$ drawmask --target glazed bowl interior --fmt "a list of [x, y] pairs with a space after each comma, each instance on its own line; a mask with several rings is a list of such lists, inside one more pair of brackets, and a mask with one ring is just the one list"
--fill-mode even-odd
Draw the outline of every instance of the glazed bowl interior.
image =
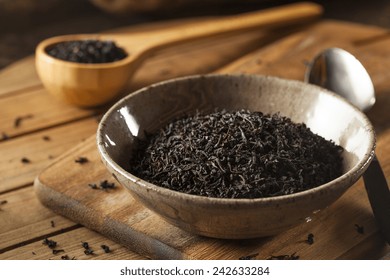
[[[250, 238], [276, 234], [301, 222], [313, 212], [328, 206], [336, 200], [362, 175], [372, 158], [375, 145], [375, 137], [372, 126], [364, 114], [340, 97], [322, 88], [297, 81], [257, 75], [216, 75], [207, 75], [186, 77], [159, 83], [140, 90], [125, 97], [108, 110], [100, 122], [97, 135], [98, 148], [104, 163], [111, 172], [133, 195], [136, 199], [171, 223], [193, 233], [220, 238]], [[223, 199], [184, 194], [151, 184], [127, 172], [130, 159], [137, 148], [137, 141], [158, 130], [177, 117], [198, 112], [211, 113], [217, 109], [235, 110], [244, 109], [261, 112], [268, 114], [278, 113], [289, 118], [296, 123], [305, 123], [311, 131], [343, 147], [343, 175], [328, 183], [300, 193], [270, 198], [246, 199]], [[226, 227], [218, 230], [213, 229], [213, 225], [228, 223]], [[266, 221], [267, 215], [277, 215], [274, 223]]]

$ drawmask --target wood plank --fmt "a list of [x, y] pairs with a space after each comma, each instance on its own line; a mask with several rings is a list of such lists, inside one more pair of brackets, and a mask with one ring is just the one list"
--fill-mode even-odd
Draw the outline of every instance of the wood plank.
[[[66, 156], [40, 173], [35, 185], [38, 197], [50, 209], [101, 233], [143, 255], [154, 258], [236, 259], [254, 253], [258, 253], [257, 258], [264, 259], [272, 255], [296, 254], [305, 259], [377, 258], [389, 251], [389, 246], [385, 244], [375, 223], [362, 181], [356, 184], [333, 205], [310, 218], [310, 221], [282, 234], [270, 238], [241, 241], [227, 241], [193, 236], [168, 224], [136, 202], [121, 186], [109, 193], [79, 187], [105, 179], [112, 180], [100, 161], [93, 141], [88, 140], [85, 144], [78, 146]], [[244, 58], [221, 72], [244, 72], [270, 74], [293, 79], [302, 79], [305, 68], [304, 62], [325, 47], [336, 45], [357, 53], [364, 53], [366, 58], [364, 62], [374, 70], [371, 58], [376, 61], [377, 57], [367, 44], [356, 43], [382, 34], [386, 31], [381, 29], [331, 21], [319, 24], [311, 29], [290, 36]], [[374, 123], [380, 130], [377, 147], [378, 157], [382, 163], [386, 175], [390, 174], [390, 160], [387, 146], [390, 140], [389, 123]], [[89, 164], [77, 169], [71, 167], [72, 155], [82, 153], [92, 160]], [[389, 79], [388, 73], [373, 73], [374, 84], [381, 80], [379, 88], [384, 88]], [[308, 233], [315, 234], [315, 243], [311, 247], [304, 241]], [[371, 116], [383, 115], [388, 121], [389, 113], [377, 108]], [[365, 234], [359, 234], [355, 228], [355, 223], [364, 226]], [[390, 95], [379, 91], [380, 98], [387, 100]]]
[[255, 31], [229, 36], [216, 37], [197, 41], [190, 44], [185, 44], [175, 47], [168, 48], [159, 52], [145, 62], [135, 74], [129, 86], [129, 92], [156, 82], [187, 75], [209, 73], [237, 59], [243, 55], [274, 41], [293, 30], [285, 30], [284, 32], [274, 33], [270, 32], [268, 33]]
[[[71, 258], [82, 259], [145, 259], [145, 257], [141, 256], [91, 230], [85, 228], [62, 216], [59, 216], [49, 209], [45, 207], [39, 202], [32, 186], [0, 195], [0, 201], [7, 201], [0, 207], [0, 218], [1, 222], [0, 233], [0, 259], [60, 259], [62, 255], [67, 255]], [[55, 255], [47, 247], [42, 245], [42, 240], [47, 237], [58, 242], [58, 247], [55, 249], [62, 249], [66, 251]], [[80, 242], [85, 240], [95, 250], [95, 254], [86, 256]], [[108, 245], [111, 250], [110, 254], [104, 254], [100, 246], [103, 244]]]
[[34, 58], [35, 57], [31, 56], [14, 63], [5, 68], [0, 71], [0, 84], [2, 85], [0, 88], [0, 97], [5, 95], [29, 88], [33, 88], [38, 87], [41, 83], [36, 73], [35, 66]]
[[[77, 224], [62, 216], [58, 216], [49, 209], [43, 206], [38, 200], [31, 186], [16, 191], [4, 194], [0, 196], [0, 201], [8, 201], [1, 206], [0, 215], [1, 220], [0, 235], [0, 252], [4, 251], [9, 247], [14, 247], [29, 240], [33, 240], [38, 238], [43, 239], [42, 236], [50, 235], [56, 232], [73, 227]], [[55, 222], [53, 228], [51, 221]], [[0, 255], [0, 259], [4, 259], [2, 255]]]
[[5, 133], [7, 137], [11, 138], [47, 128], [93, 116], [98, 114], [98, 110], [90, 110], [77, 108], [66, 104], [61, 103], [52, 96], [47, 93], [48, 92], [41, 87], [39, 88], [17, 94], [11, 95], [0, 99], [0, 106], [2, 109], [0, 113], [0, 133]]
[[[370, 38], [376, 38], [389, 32], [381, 28], [343, 22], [335, 21], [327, 21], [319, 23], [309, 30], [300, 32], [277, 42], [267, 46], [240, 58], [219, 71], [223, 73], [251, 73], [273, 75], [291, 79], [303, 80], [306, 64], [318, 53], [322, 50], [329, 47], [337, 47], [344, 48], [358, 56], [367, 67], [372, 75], [380, 75], [387, 74], [376, 71], [372, 64], [372, 60], [376, 54], [371, 52], [369, 56], [361, 51], [366, 50], [370, 51], [370, 46], [374, 47], [371, 43]], [[387, 44], [382, 42], [382, 52], [387, 52], [383, 46]], [[287, 61], [289, 67], [282, 67]], [[375, 85], [381, 80], [376, 78]], [[335, 31], [337, 27], [337, 32], [331, 33], [331, 30]]]
[[[97, 121], [93, 118], [89, 118], [81, 121], [49, 129], [23, 137], [0, 142], [0, 152], [1, 150], [0, 167], [1, 172], [0, 181], [0, 193], [11, 190], [20, 186], [31, 184], [38, 173], [59, 155], [83, 141], [95, 132], [97, 128]], [[21, 162], [24, 157], [30, 161], [26, 163]], [[49, 140], [45, 140], [48, 136]]]
[[[53, 253], [53, 250], [42, 244], [44, 238], [30, 244], [6, 252], [0, 255], [0, 259], [5, 260], [25, 260], [29, 259], [36, 260], [60, 260], [66, 256], [70, 259], [81, 260], [107, 260], [111, 259], [120, 260], [144, 260], [146, 258], [129, 250], [126, 248], [97, 233], [86, 228], [79, 228], [72, 231], [63, 233], [48, 238], [57, 242], [56, 250], [65, 250], [57, 253]], [[93, 250], [93, 254], [86, 255], [82, 246], [82, 242], [88, 242], [89, 247]], [[101, 245], [109, 246], [110, 252], [106, 253], [101, 247]]]

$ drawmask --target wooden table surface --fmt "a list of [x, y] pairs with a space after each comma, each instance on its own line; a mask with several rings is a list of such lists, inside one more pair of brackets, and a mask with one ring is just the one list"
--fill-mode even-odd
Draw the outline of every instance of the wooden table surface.
[[[147, 256], [139, 254], [112, 240], [65, 217], [59, 215], [42, 205], [36, 196], [33, 186], [34, 178], [65, 152], [85, 141], [95, 133], [99, 118], [107, 108], [89, 109], [82, 109], [61, 103], [46, 92], [36, 74], [34, 66], [34, 57], [30, 56], [10, 65], [0, 72], [0, 253], [0, 259], [59, 259], [63, 258], [88, 259], [146, 259]], [[298, 30], [285, 30], [281, 32], [248, 32], [229, 38], [224, 37], [205, 40], [192, 44], [164, 50], [152, 57], [140, 68], [129, 87], [129, 92], [152, 83], [174, 77], [198, 73], [223, 72], [245, 72], [277, 75], [301, 80], [303, 67], [304, 61], [300, 61], [300, 67], [280, 67], [282, 59], [291, 59], [295, 52], [302, 51], [306, 46], [293, 41], [300, 37]], [[360, 195], [362, 200], [354, 206], [363, 205], [365, 232], [362, 236], [356, 235], [357, 243], [346, 252], [340, 254], [338, 258], [379, 259], [384, 257], [390, 250], [381, 237], [371, 213], [367, 209], [367, 199]], [[380, 95], [377, 113], [369, 115], [378, 132], [378, 157], [382, 162], [387, 179], [390, 174], [390, 158], [388, 157], [390, 137], [389, 123], [390, 115], [387, 108], [389, 104], [389, 75], [376, 75], [374, 80]], [[377, 68], [384, 71], [390, 65], [388, 60], [381, 66], [380, 56], [389, 54], [388, 50], [383, 49], [386, 44], [390, 46], [388, 31], [381, 28], [367, 28], [362, 26], [362, 33], [350, 35], [364, 59], [369, 60], [368, 54], [375, 52], [374, 63], [370, 63], [370, 70]], [[120, 31], [130, 33], [142, 30], [168, 28], [183, 23], [176, 21], [164, 23], [152, 24], [126, 28]], [[349, 48], [350, 42], [342, 39], [341, 33], [325, 44], [314, 46], [309, 46], [307, 54], [311, 55], [328, 44], [338, 42], [339, 46]], [[286, 37], [291, 39], [282, 41], [280, 51], [275, 51], [272, 45], [289, 35], [295, 35], [298, 31], [298, 36]], [[54, 250], [43, 243], [46, 238], [57, 241], [57, 245]], [[82, 242], [88, 242], [94, 254], [86, 254]], [[269, 255], [275, 255], [279, 253], [280, 248], [270, 248]], [[107, 245], [112, 250], [108, 253], [104, 252], [101, 245]], [[306, 26], [306, 34], [311, 34], [312, 26]], [[361, 181], [353, 192], [360, 192], [361, 186]], [[325, 24], [325, 28], [330, 28], [328, 24], [339, 24], [330, 22]], [[359, 29], [361, 27], [351, 26], [351, 30]]]

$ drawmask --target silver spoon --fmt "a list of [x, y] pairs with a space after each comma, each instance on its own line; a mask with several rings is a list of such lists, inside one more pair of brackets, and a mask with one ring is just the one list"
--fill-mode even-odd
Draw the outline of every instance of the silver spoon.
[[[346, 51], [338, 48], [329, 48], [318, 54], [308, 66], [305, 75], [305, 81], [309, 83], [315, 84], [332, 91], [342, 96], [361, 110], [366, 111], [374, 105], [375, 101], [375, 94], [372, 80], [364, 67], [353, 55]], [[382, 169], [375, 155], [373, 159], [363, 176], [364, 183], [375, 218], [388, 244], [390, 244], [390, 192]]]

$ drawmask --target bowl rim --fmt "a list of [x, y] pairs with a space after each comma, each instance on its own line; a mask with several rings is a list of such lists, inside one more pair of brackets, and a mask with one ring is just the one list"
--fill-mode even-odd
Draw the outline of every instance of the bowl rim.
[[[112, 169], [121, 174], [124, 178], [128, 179], [134, 183], [154, 192], [167, 197], [173, 197], [183, 199], [187, 201], [191, 200], [204, 205], [219, 204], [251, 206], [255, 203], [276, 204], [290, 204], [295, 203], [300, 200], [304, 200], [313, 193], [318, 193], [330, 188], [336, 188], [340, 183], [344, 183], [349, 181], [351, 186], [355, 183], [368, 167], [375, 155], [376, 141], [375, 131], [367, 116], [359, 109], [347, 100], [333, 92], [319, 86], [311, 84], [298, 80], [283, 78], [277, 76], [256, 74], [248, 74], [242, 73], [236, 74], [222, 73], [213, 73], [211, 74], [199, 74], [170, 79], [155, 83], [132, 92], [119, 100], [108, 109], [99, 122], [96, 137], [98, 150], [103, 162], [107, 167]], [[270, 197], [250, 198], [226, 198], [210, 197], [184, 193], [156, 185], [134, 175], [127, 171], [112, 159], [104, 146], [103, 133], [106, 120], [120, 107], [125, 104], [128, 100], [151, 88], [158, 87], [165, 84], [174, 83], [191, 79], [217, 78], [219, 77], [234, 77], [238, 79], [243, 76], [247, 78], [254, 77], [265, 79], [270, 79], [276, 81], [286, 81], [292, 85], [304, 85], [320, 91], [335, 98], [351, 107], [362, 120], [365, 124], [365, 128], [370, 132], [369, 146], [370, 148], [358, 162], [350, 170], [338, 177], [324, 184], [303, 191], [290, 194]]]

